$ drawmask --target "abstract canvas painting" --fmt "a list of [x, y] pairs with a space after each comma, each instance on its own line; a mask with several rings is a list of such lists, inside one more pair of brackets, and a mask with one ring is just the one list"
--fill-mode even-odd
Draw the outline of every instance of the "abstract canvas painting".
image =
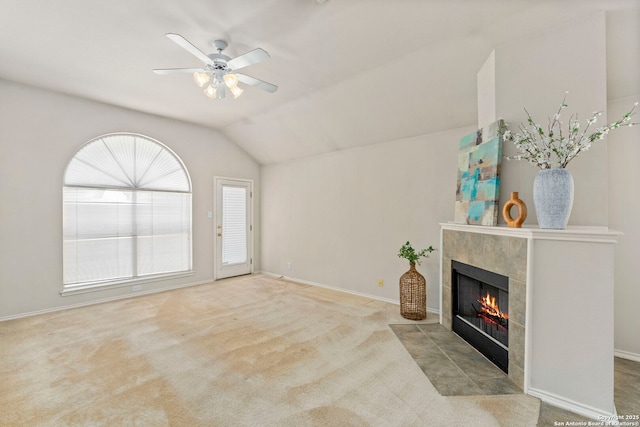
[[456, 198], [454, 222], [464, 224], [492, 226], [497, 225], [499, 206], [500, 167], [502, 155], [502, 137], [498, 135], [500, 120], [463, 137], [460, 142], [459, 150]]

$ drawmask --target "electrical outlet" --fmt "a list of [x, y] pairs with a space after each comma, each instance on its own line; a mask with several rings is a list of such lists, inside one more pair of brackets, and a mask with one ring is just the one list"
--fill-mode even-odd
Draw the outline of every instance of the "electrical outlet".
[[142, 285], [136, 285], [132, 286], [132, 291], [140, 291], [142, 289]]
[[383, 287], [383, 279], [381, 278], [379, 279], [378, 280], [378, 285], [379, 287]]
[[292, 262], [288, 262], [287, 264], [287, 268], [288, 270], [292, 270]]

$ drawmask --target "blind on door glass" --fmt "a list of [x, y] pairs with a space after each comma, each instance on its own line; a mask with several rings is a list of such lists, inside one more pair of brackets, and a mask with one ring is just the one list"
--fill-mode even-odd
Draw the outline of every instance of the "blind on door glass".
[[247, 241], [247, 189], [243, 187], [223, 186], [222, 191], [222, 259], [223, 265], [229, 265], [246, 263], [248, 258]]

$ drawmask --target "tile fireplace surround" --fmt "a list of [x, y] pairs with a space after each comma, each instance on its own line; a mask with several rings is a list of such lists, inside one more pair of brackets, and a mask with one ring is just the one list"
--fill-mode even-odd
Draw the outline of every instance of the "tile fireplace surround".
[[572, 227], [565, 230], [543, 230], [536, 228], [487, 227], [446, 223], [441, 225], [441, 239], [440, 322], [447, 330], [452, 328], [451, 261], [455, 260], [509, 277], [509, 378], [527, 393], [551, 404], [592, 418], [614, 414], [613, 391], [613, 287], [614, 245], [620, 233], [601, 227]]

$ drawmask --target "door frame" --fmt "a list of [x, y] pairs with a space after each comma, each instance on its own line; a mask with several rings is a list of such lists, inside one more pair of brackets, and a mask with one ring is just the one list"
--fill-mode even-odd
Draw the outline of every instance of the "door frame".
[[247, 249], [249, 258], [249, 274], [254, 274], [254, 265], [253, 261], [254, 255], [254, 205], [253, 201], [254, 183], [253, 179], [238, 178], [219, 176], [214, 176], [213, 199], [214, 203], [213, 220], [213, 264], [214, 268], [213, 275], [213, 280], [220, 280], [219, 273], [222, 263], [222, 259], [218, 249], [218, 227], [221, 223], [221, 218], [219, 218], [218, 193], [218, 185], [223, 181], [237, 182], [243, 185], [248, 185], [250, 194], [249, 194], [247, 211], [248, 217], [249, 229], [247, 245]]

